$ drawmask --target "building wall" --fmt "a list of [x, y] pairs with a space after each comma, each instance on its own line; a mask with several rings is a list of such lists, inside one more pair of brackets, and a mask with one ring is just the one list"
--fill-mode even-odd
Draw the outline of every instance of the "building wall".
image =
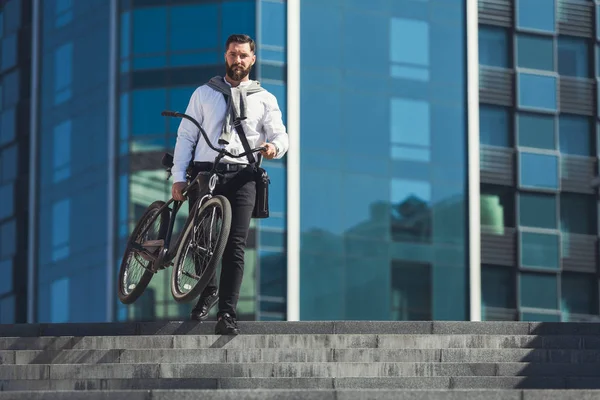
[[597, 171], [598, 135], [597, 85], [598, 57], [598, 5], [593, 2], [524, 0], [505, 2], [487, 0], [480, 3], [479, 23], [481, 183], [482, 245], [482, 302], [484, 319], [555, 321], [585, 320], [598, 315], [597, 197], [590, 184]]
[[302, 0], [300, 20], [300, 118], [301, 132], [300, 161], [300, 319], [434, 319], [467, 320], [468, 301], [467, 168], [465, 0], [331, 1]]
[[30, 93], [29, 79], [31, 54], [31, 2], [27, 0], [10, 0], [0, 10], [0, 39], [2, 52], [0, 58], [0, 205], [0, 273], [3, 277], [0, 286], [0, 323], [25, 322], [27, 305], [27, 263], [28, 181]]
[[37, 167], [36, 192], [37, 200], [36, 264], [37, 268], [36, 320], [41, 322], [102, 321], [106, 318], [107, 281], [106, 277], [108, 163], [109, 51], [109, 8], [104, 0], [91, 0], [83, 2], [64, 0], [40, 1], [39, 65], [41, 76], [38, 96]]

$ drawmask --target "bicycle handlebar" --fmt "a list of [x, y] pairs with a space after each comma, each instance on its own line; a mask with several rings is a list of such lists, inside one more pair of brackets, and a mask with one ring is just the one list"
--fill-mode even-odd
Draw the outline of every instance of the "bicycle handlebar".
[[208, 138], [207, 134], [196, 120], [192, 117], [186, 114], [174, 111], [166, 110], [160, 112], [162, 116], [183, 118], [188, 120], [194, 124], [198, 128], [209, 147], [213, 150], [217, 152], [233, 158], [239, 158], [247, 156], [248, 154], [264, 150], [266, 150], [266, 147], [258, 147], [249, 151], [242, 153], [238, 155], [234, 155], [224, 149], [219, 149], [215, 148]]

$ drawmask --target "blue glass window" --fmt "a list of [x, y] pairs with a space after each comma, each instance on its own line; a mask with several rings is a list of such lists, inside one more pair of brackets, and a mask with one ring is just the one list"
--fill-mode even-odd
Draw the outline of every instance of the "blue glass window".
[[[11, 295], [3, 298], [0, 302], [0, 324], [15, 324], [15, 296]], [[17, 2], [12, 2], [15, 3]]]
[[2, 207], [0, 207], [0, 219], [3, 219], [12, 215], [14, 211], [14, 187], [12, 183], [11, 183], [0, 186], [0, 204], [2, 204]]
[[518, 99], [519, 107], [523, 107], [550, 110], [555, 111], [557, 108], [557, 86], [556, 77], [539, 75], [524, 73], [518, 73]]
[[0, 261], [0, 273], [3, 277], [0, 281], [0, 294], [4, 294], [13, 291], [13, 263], [11, 258], [6, 260]]
[[52, 282], [51, 286], [50, 301], [51, 305], [50, 310], [50, 318], [52, 323], [63, 323], [69, 320], [70, 289], [69, 278], [65, 277]]
[[554, 274], [527, 273], [524, 272], [520, 274], [520, 299], [522, 307], [527, 307], [547, 309], [558, 309], [558, 293], [557, 295], [558, 283], [557, 276]]
[[16, 109], [13, 107], [4, 110], [0, 115], [0, 145], [8, 143], [14, 140], [16, 133]]
[[203, 4], [186, 6], [178, 6], [170, 7], [170, 35], [169, 46], [171, 51], [189, 50], [207, 48], [219, 48], [218, 25], [219, 20], [218, 7], [216, 3]]
[[73, 43], [67, 43], [55, 49], [55, 58], [54, 62], [55, 70], [55, 82], [54, 80], [55, 88], [55, 104], [60, 104], [70, 99], [72, 95], [71, 87], [72, 83], [73, 55]]
[[549, 189], [558, 189], [558, 160], [557, 156], [551, 155], [531, 153], [521, 152], [519, 157], [520, 169], [519, 173], [521, 186], [526, 187]]
[[516, 9], [517, 20], [516, 24], [518, 28], [530, 29], [535, 30], [551, 32], [555, 32], [555, 0], [517, 0]]
[[557, 203], [556, 196], [548, 194], [528, 193], [523, 192], [519, 194], [519, 225], [529, 227], [552, 229], [556, 229], [558, 224], [557, 217]]
[[594, 315], [598, 313], [598, 290], [597, 277], [592, 274], [577, 273], [564, 271], [562, 274], [561, 281], [561, 292], [562, 296], [561, 303], [561, 311], [568, 316], [571, 314], [583, 314]]
[[559, 134], [560, 152], [566, 154], [584, 156], [593, 156], [593, 146], [592, 123], [591, 119], [587, 117], [561, 114], [559, 117]]
[[560, 229], [562, 232], [569, 233], [590, 235], [595, 234], [597, 221], [597, 205], [595, 195], [591, 195], [562, 192], [560, 194]]
[[4, 149], [0, 158], [2, 162], [0, 166], [0, 182], [6, 182], [14, 180], [16, 178], [18, 169], [18, 158], [17, 143], [11, 146]]
[[554, 71], [554, 46], [553, 39], [547, 37], [532, 35], [528, 35], [522, 34], [517, 37], [517, 67], [543, 70]]
[[55, 26], [56, 28], [64, 26], [71, 22], [73, 18], [73, 0], [56, 0], [55, 7]]
[[590, 76], [589, 61], [589, 50], [590, 48], [586, 39], [582, 39], [569, 37], [558, 37], [558, 71], [560, 75], [586, 78]]
[[64, 199], [54, 204], [52, 210], [52, 241], [53, 247], [52, 260], [57, 261], [65, 258], [69, 256], [70, 228], [71, 204], [70, 199]]
[[167, 92], [165, 88], [159, 89], [137, 90], [132, 93], [132, 115], [139, 116], [145, 116], [142, 118], [138, 117], [133, 119], [132, 124], [132, 135], [155, 135], [159, 134], [164, 135], [166, 127], [167, 119], [161, 116], [161, 112], [166, 108], [167, 102]]
[[131, 50], [131, 16], [130, 12], [124, 12], [121, 16], [120, 37], [121, 35], [120, 42], [120, 54], [121, 58], [126, 58], [130, 56]]
[[[166, 52], [167, 46], [167, 9], [163, 7], [138, 8], [133, 11], [133, 53], [137, 55], [152, 53], [162, 53]], [[197, 38], [189, 38], [196, 40]]]
[[524, 147], [529, 147], [542, 149], [555, 150], [556, 148], [555, 129], [555, 117], [553, 116], [539, 114], [519, 113], [517, 116], [518, 140], [518, 145]]
[[560, 236], [557, 234], [546, 234], [527, 232], [522, 232], [520, 245], [521, 249], [521, 265], [525, 267], [546, 269], [553, 270], [559, 270], [559, 258]]
[[68, 178], [71, 174], [71, 132], [72, 128], [70, 119], [54, 127], [53, 165], [54, 169], [54, 183], [58, 182]]
[[503, 147], [508, 147], [512, 146], [510, 138], [510, 115], [508, 109], [504, 107], [481, 105], [480, 108], [480, 143], [486, 145], [498, 146]]
[[15, 66], [17, 62], [17, 33], [5, 37], [1, 40], [2, 46], [2, 56], [0, 59], [0, 70], [6, 70]]
[[0, 254], [0, 258], [8, 258], [14, 256], [16, 252], [16, 242], [17, 238], [16, 225], [16, 219], [10, 219], [2, 224], [0, 227], [0, 238], [1, 242], [0, 246], [1, 250]]
[[506, 68], [509, 68], [510, 61], [509, 52], [509, 36], [507, 30], [502, 28], [494, 28], [486, 26], [479, 29], [479, 64], [483, 65]]
[[[256, 31], [256, 1], [223, 1], [221, 7], [221, 13], [224, 17], [219, 19], [221, 28], [221, 35], [222, 39], [218, 47], [224, 50], [226, 38], [233, 33], [244, 33], [253, 36]], [[232, 17], [233, 16], [245, 16], [241, 18]]]
[[263, 1], [261, 1], [261, 40], [263, 45], [268, 45], [273, 46], [284, 47], [286, 43], [286, 4]]
[[516, 282], [514, 269], [501, 266], [482, 265], [481, 276], [483, 306], [510, 309], [516, 308]]

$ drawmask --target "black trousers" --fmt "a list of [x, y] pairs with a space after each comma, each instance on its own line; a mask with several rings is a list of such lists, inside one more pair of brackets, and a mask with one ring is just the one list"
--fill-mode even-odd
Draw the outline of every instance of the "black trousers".
[[[216, 186], [213, 195], [223, 195], [228, 199], [231, 205], [232, 214], [231, 229], [222, 259], [222, 266], [218, 289], [219, 294], [218, 315], [229, 313], [232, 317], [237, 318], [236, 309], [243, 277], [245, 248], [256, 195], [256, 186], [252, 166], [235, 173], [227, 173]], [[196, 187], [188, 192], [188, 201], [190, 212], [200, 194], [204, 194], [208, 189], [208, 178], [203, 176], [200, 181], [200, 188]], [[198, 304], [201, 298], [217, 290], [216, 275], [205, 289], [199, 299]], [[199, 171], [194, 169], [193, 176]]]

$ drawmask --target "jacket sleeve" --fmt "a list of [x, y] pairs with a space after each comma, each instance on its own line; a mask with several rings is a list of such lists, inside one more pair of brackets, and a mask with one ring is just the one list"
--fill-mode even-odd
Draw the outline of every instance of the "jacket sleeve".
[[[173, 182], [179, 182], [186, 181], [186, 170], [190, 161], [196, 157], [192, 153], [199, 138], [199, 130], [191, 121], [182, 118], [177, 133], [177, 138], [174, 153], [173, 167], [171, 171], [173, 175]], [[197, 88], [192, 94], [185, 113], [198, 121], [199, 124], [203, 124], [202, 95], [201, 88]]]
[[289, 148], [288, 134], [282, 120], [282, 113], [278, 105], [276, 97], [269, 92], [265, 105], [265, 114], [263, 120], [263, 127], [268, 142], [274, 144], [280, 150], [275, 157], [279, 159], [283, 157]]

